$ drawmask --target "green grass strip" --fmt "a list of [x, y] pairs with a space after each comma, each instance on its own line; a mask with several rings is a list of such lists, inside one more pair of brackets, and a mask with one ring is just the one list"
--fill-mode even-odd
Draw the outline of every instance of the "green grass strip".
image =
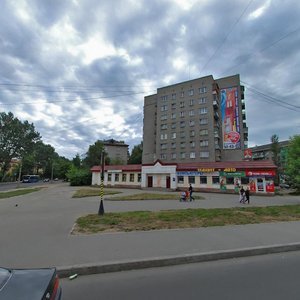
[[5, 192], [0, 192], [0, 199], [10, 198], [13, 197], [27, 194], [41, 190], [43, 188], [32, 188], [28, 189], [21, 189]]

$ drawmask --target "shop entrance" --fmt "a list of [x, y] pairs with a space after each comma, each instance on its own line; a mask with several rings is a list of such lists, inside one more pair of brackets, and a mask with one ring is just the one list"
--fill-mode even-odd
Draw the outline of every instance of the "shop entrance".
[[152, 176], [148, 176], [148, 187], [153, 187], [153, 177]]
[[256, 179], [257, 183], [257, 192], [265, 192], [265, 182], [264, 178], [257, 177], [259, 178]]
[[170, 186], [170, 176], [167, 176], [166, 179], [166, 188], [168, 188], [169, 190]]

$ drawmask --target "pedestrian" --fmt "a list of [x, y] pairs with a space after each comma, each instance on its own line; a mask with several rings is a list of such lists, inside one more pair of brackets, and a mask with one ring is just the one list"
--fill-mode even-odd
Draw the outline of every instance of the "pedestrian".
[[195, 199], [196, 198], [192, 197], [193, 189], [192, 185], [190, 183], [189, 189], [190, 201], [194, 201]]
[[246, 200], [244, 201], [249, 203], [247, 204], [250, 204], [250, 190], [248, 186], [247, 187], [245, 193]]
[[240, 203], [245, 203], [245, 191], [243, 187], [244, 186], [241, 186], [240, 193]]

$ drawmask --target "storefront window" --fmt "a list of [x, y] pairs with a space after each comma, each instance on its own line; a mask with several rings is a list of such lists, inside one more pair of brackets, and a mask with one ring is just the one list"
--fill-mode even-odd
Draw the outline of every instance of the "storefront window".
[[220, 179], [219, 176], [212, 176], [212, 183], [215, 184], [219, 184], [220, 183]]
[[119, 182], [119, 174], [115, 174], [115, 181], [118, 182]]
[[110, 183], [111, 179], [111, 174], [108, 174], [108, 180]]
[[130, 174], [130, 182], [134, 182], [134, 174]]
[[249, 183], [249, 178], [247, 177], [242, 177], [241, 180], [241, 184], [244, 185], [248, 185]]
[[183, 184], [184, 182], [184, 177], [182, 176], [178, 176], [178, 183]]
[[138, 182], [141, 182], [141, 173], [138, 173]]
[[127, 174], [122, 174], [122, 182], [126, 182], [127, 178], [126, 179], [127, 175], [126, 177]]
[[200, 184], [207, 184], [207, 176], [200, 176]]
[[191, 184], [195, 184], [195, 176], [188, 176], [188, 183]]
[[234, 184], [234, 177], [227, 177], [226, 179], [226, 183], [229, 184]]

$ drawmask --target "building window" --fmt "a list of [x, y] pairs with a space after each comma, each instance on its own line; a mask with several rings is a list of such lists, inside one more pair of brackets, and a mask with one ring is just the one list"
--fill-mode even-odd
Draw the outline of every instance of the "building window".
[[199, 109], [199, 114], [207, 114], [207, 110], [208, 112], [207, 107], [204, 107]]
[[219, 176], [212, 176], [212, 184], [220, 184], [220, 180]]
[[172, 100], [176, 100], [176, 93], [173, 93], [172, 96]]
[[112, 179], [111, 174], [112, 173], [108, 173], [108, 180], [110, 183]]
[[181, 101], [180, 104], [180, 108], [184, 108], [185, 104], [184, 101]]
[[209, 152], [207, 151], [201, 151], [200, 154], [200, 158], [209, 158]]
[[135, 176], [134, 172], [133, 174], [132, 172], [130, 175], [130, 182], [134, 182]]
[[185, 133], [186, 132], [182, 131], [180, 133], [180, 138], [183, 138], [181, 139], [185, 138]]
[[141, 182], [141, 173], [138, 173], [138, 182]]
[[208, 124], [208, 118], [200, 118], [200, 125], [204, 125]]
[[167, 114], [162, 114], [161, 116], [161, 120], [167, 120]]
[[162, 160], [166, 160], [167, 158], [167, 154], [166, 153], [162, 153], [160, 156], [160, 157]]
[[171, 109], [174, 109], [172, 110], [176, 109], [176, 103], [172, 103], [171, 105]]
[[119, 174], [115, 174], [115, 181], [118, 182], [119, 182]]
[[172, 123], [171, 126], [172, 129], [176, 129], [176, 123]]
[[189, 122], [189, 126], [191, 126], [191, 127], [195, 125], [195, 121], [194, 120], [190, 120]]
[[167, 145], [168, 144], [164, 143], [160, 145], [161, 147], [160, 146], [161, 150], [167, 149]]
[[203, 97], [199, 99], [199, 104], [205, 104], [207, 102], [207, 98], [205, 97]]
[[191, 148], [195, 148], [195, 141], [190, 141], [190, 146]]
[[176, 139], [176, 132], [172, 132], [174, 133], [171, 133], [171, 139]]
[[191, 184], [195, 184], [195, 176], [188, 176], [188, 183]]
[[233, 186], [234, 182], [234, 177], [227, 177], [226, 180], [227, 185], [228, 184], [232, 184]]
[[195, 136], [195, 132], [196, 131], [192, 130], [190, 132], [190, 137], [194, 137]]
[[166, 140], [167, 138], [167, 134], [165, 133], [163, 134], [161, 134], [161, 140]]
[[189, 96], [193, 96], [194, 94], [194, 89], [190, 89], [189, 92]]
[[184, 96], [184, 91], [182, 91], [180, 96], [181, 96], [182, 99]]
[[166, 124], [161, 124], [161, 130], [164, 130], [168, 128], [168, 125]]
[[204, 135], [208, 135], [208, 129], [203, 129], [202, 130], [201, 129], [199, 133], [202, 137]]
[[172, 153], [171, 155], [171, 159], [176, 159], [176, 153]]
[[183, 127], [185, 127], [185, 121], [181, 121], [180, 124], [181, 129]]
[[249, 177], [241, 177], [241, 184], [244, 185], [248, 185], [249, 183]]
[[180, 145], [181, 148], [185, 148], [185, 142], [181, 142]]
[[176, 113], [172, 113], [171, 115], [171, 119], [176, 119]]
[[202, 94], [207, 92], [207, 88], [206, 87], [202, 87], [200, 88], [199, 89], [199, 94]]
[[184, 176], [178, 176], [177, 179], [178, 183], [183, 184], [184, 182]]
[[163, 105], [162, 107], [161, 105], [161, 111], [167, 111], [167, 105]]
[[200, 184], [207, 184], [207, 176], [200, 176]]
[[180, 112], [180, 117], [184, 117], [185, 116], [185, 112], [183, 111]]
[[189, 116], [194, 116], [195, 115], [195, 111], [194, 110], [190, 110], [189, 112]]
[[175, 149], [176, 147], [176, 143], [172, 143], [171, 146], [172, 149]]
[[122, 182], [126, 182], [127, 180], [127, 174], [122, 174]]
[[164, 96], [163, 97], [162, 95], [161, 100], [164, 102], [168, 100], [168, 96], [166, 95]]
[[190, 106], [193, 106], [194, 104], [194, 99], [190, 99]]
[[183, 159], [185, 159], [186, 155], [185, 152], [181, 152], [180, 154], [180, 158]]
[[194, 159], [196, 157], [195, 152], [190, 152], [190, 158]]
[[208, 140], [200, 140], [200, 147], [207, 147], [208, 145]]

